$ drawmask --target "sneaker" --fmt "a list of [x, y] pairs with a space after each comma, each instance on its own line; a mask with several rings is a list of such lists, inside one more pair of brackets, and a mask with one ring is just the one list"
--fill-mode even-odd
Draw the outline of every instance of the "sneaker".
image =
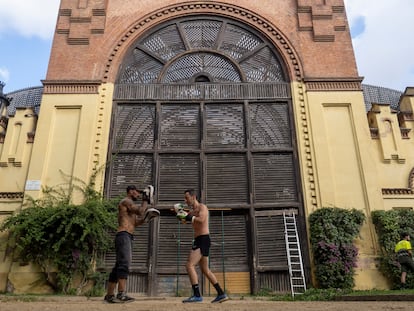
[[154, 208], [150, 208], [146, 210], [144, 217], [144, 223], [148, 223], [154, 219], [160, 216], [160, 211]]
[[124, 303], [131, 302], [135, 301], [135, 298], [130, 297], [123, 293], [118, 293], [116, 297], [116, 299], [120, 302]]
[[104, 300], [105, 302], [110, 303], [116, 303], [119, 301], [116, 301], [116, 299], [114, 295], [105, 295]]
[[148, 185], [143, 191], [144, 196], [143, 197], [144, 201], [145, 199], [149, 204], [153, 204], [154, 202], [154, 197], [153, 199], [154, 191], [154, 187], [152, 185]]
[[194, 303], [201, 302], [203, 301], [203, 297], [199, 296], [201, 297], [196, 296], [192, 296], [182, 301], [184, 303]]
[[229, 300], [229, 297], [225, 294], [221, 295], [218, 295], [215, 299], [210, 302], [212, 303], [221, 303], [225, 301]]

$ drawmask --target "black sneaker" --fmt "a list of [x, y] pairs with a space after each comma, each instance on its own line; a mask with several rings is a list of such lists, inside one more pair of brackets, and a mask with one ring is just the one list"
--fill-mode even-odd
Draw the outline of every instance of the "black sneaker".
[[115, 295], [105, 295], [104, 300], [107, 303], [118, 303], [118, 301], [116, 301]]
[[146, 210], [144, 217], [144, 223], [147, 223], [160, 216], [160, 211], [154, 208], [150, 208]]
[[122, 293], [118, 293], [116, 297], [116, 298], [119, 302], [126, 303], [135, 301], [135, 298], [127, 296], [126, 294]]
[[153, 199], [154, 193], [154, 187], [152, 185], [148, 185], [143, 191], [143, 199], [147, 201], [149, 204], [153, 204], [154, 202], [154, 197]]

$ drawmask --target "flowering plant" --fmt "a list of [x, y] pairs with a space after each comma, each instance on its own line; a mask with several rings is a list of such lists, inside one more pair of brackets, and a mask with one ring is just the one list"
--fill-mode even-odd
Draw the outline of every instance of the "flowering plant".
[[311, 242], [316, 269], [315, 274], [320, 288], [330, 288], [351, 289], [354, 284], [354, 269], [356, 266], [358, 252], [357, 248], [353, 245], [353, 240], [358, 236], [360, 228], [365, 218], [364, 214], [360, 211], [354, 209], [350, 210], [335, 208], [321, 208], [310, 215], [310, 222]]

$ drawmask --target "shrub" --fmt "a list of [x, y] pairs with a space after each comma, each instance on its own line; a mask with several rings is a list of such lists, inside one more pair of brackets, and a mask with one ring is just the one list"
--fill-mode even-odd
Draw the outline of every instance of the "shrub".
[[316, 277], [319, 287], [326, 289], [330, 288], [351, 289], [354, 285], [354, 269], [356, 265], [358, 250], [353, 244], [353, 240], [358, 236], [360, 228], [365, 220], [365, 216], [362, 212], [355, 209], [349, 210], [337, 208], [321, 208], [312, 213], [309, 218], [310, 228], [310, 238], [316, 269]]
[[[380, 270], [387, 279], [391, 281], [393, 288], [397, 288], [400, 284], [400, 276], [401, 274], [400, 265], [395, 255], [394, 250], [396, 244], [400, 239], [400, 235], [402, 231], [408, 232], [412, 236], [414, 236], [414, 211], [410, 210], [390, 210], [388, 211], [373, 211], [371, 214], [373, 223], [375, 227], [381, 249], [380, 264]], [[406, 283], [410, 288], [414, 288], [414, 279], [412, 274], [407, 273]]]
[[[0, 231], [8, 230], [10, 235], [10, 243], [14, 249], [14, 259], [21, 262], [37, 264], [45, 275], [47, 282], [57, 291], [63, 293], [80, 293], [85, 285], [96, 277], [94, 269], [100, 254], [108, 249], [110, 240], [109, 231], [116, 228], [116, 205], [112, 201], [104, 199], [99, 193], [93, 190], [90, 184], [81, 189], [84, 196], [83, 204], [71, 204], [71, 192], [67, 193], [61, 189], [55, 189], [49, 188], [43, 189], [43, 197], [39, 199], [28, 198], [28, 207], [6, 219], [0, 227]], [[75, 278], [80, 279], [75, 289], [73, 282]]]

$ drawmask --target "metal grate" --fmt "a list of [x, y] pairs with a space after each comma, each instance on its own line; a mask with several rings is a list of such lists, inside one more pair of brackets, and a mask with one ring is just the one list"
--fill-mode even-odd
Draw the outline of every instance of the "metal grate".
[[171, 59], [177, 55], [185, 51], [185, 46], [177, 28], [176, 24], [172, 24], [165, 27], [143, 40], [142, 45], [152, 52], [157, 56], [165, 61], [167, 61]]
[[244, 61], [240, 63], [240, 65], [244, 72], [246, 76], [247, 82], [274, 82], [276, 81], [281, 82], [285, 80], [283, 74], [280, 63], [279, 62], [269, 47], [265, 47]]
[[247, 54], [255, 50], [263, 41], [256, 36], [249, 32], [237, 26], [230, 24], [226, 24], [226, 30], [224, 33], [222, 43], [219, 50], [233, 59], [238, 60], [242, 58]]
[[141, 83], [145, 84], [152, 83], [156, 83], [158, 79], [159, 74], [163, 67], [163, 64], [158, 61], [142, 51], [136, 47], [133, 52], [133, 56], [134, 62], [124, 65], [124, 68], [121, 72], [119, 80], [119, 83]]
[[136, 43], [127, 57], [120, 72], [118, 82], [123, 83], [186, 83], [193, 82], [200, 74], [205, 76], [209, 82], [223, 83], [230, 82], [275, 82], [286, 81], [282, 68], [275, 53], [270, 47], [271, 45], [250, 31], [233, 22], [217, 18], [217, 20], [203, 18], [188, 21], [182, 20], [172, 21], [158, 29]]
[[181, 25], [185, 36], [190, 46], [190, 49], [197, 49], [201, 48], [205, 49], [209, 48], [212, 49], [216, 43], [219, 33], [223, 23], [221, 21], [206, 20], [202, 21], [195, 21], [183, 22]]
[[162, 81], [164, 83], [184, 83], [190, 81], [200, 73], [212, 77], [213, 82], [241, 82], [241, 78], [236, 66], [226, 59], [221, 56], [201, 52], [183, 56], [171, 64], [167, 69]]

